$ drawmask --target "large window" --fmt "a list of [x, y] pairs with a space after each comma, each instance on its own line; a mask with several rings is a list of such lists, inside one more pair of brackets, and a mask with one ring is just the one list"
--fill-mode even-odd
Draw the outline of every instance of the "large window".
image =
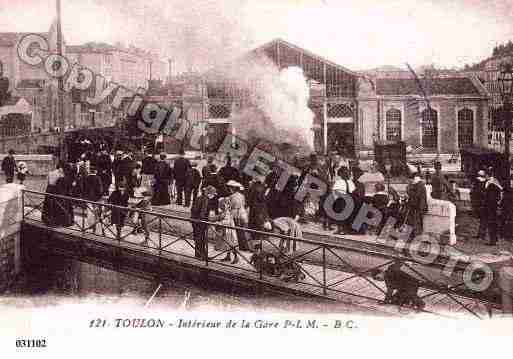
[[467, 147], [472, 146], [473, 142], [473, 129], [474, 125], [473, 124], [474, 121], [473, 116], [473, 111], [466, 108], [458, 111], [458, 144], [459, 148]]
[[435, 149], [438, 147], [438, 116], [437, 111], [431, 108], [422, 111], [422, 145], [424, 148]]
[[391, 109], [386, 112], [386, 139], [389, 141], [401, 141], [401, 111], [397, 109]]

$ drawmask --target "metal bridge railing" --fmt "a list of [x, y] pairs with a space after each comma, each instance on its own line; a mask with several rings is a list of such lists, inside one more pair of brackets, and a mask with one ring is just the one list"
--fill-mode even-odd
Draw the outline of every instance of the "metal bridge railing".
[[[228, 226], [213, 222], [204, 221], [158, 212], [119, 206], [101, 202], [95, 202], [71, 197], [28, 190], [23, 190], [22, 195], [23, 221], [29, 220], [43, 223], [49, 227], [64, 227], [68, 230], [78, 232], [86, 240], [94, 240], [95, 236], [110, 239], [114, 243], [128, 242], [143, 251], [151, 251], [153, 255], [162, 256], [170, 255], [196, 260], [200, 264], [208, 267], [214, 264], [233, 272], [244, 273], [257, 280], [274, 283], [279, 279], [306, 292], [329, 297], [366, 300], [382, 303], [387, 299], [388, 289], [383, 280], [378, 279], [375, 273], [382, 272], [393, 263], [400, 263], [417, 277], [423, 292], [418, 297], [429, 300], [437, 296], [439, 302], [444, 300], [473, 315], [481, 317], [473, 308], [477, 301], [481, 302], [479, 295], [462, 291], [463, 280], [451, 285], [444, 284], [421, 271], [427, 264], [401, 253], [393, 255], [337, 243], [330, 243], [292, 237], [278, 233], [258, 231], [246, 228]], [[240, 250], [238, 243], [231, 243], [224, 238], [216, 238], [224, 243], [227, 249], [215, 250], [211, 244], [214, 239], [211, 232], [212, 228], [241, 231], [257, 249], [252, 252]], [[200, 259], [195, 256], [195, 245], [193, 225], [207, 225], [207, 255]], [[126, 220], [120, 232], [116, 229], [109, 219], [113, 211], [125, 215]], [[143, 216], [150, 235], [141, 242], [133, 242], [141, 238], [137, 231], [141, 225], [136, 218]], [[241, 260], [236, 264], [219, 261], [222, 255], [235, 251]], [[58, 211], [65, 223], [52, 223], [48, 216], [48, 210]], [[283, 241], [293, 241], [297, 247], [297, 251], [285, 252], [281, 245]], [[443, 270], [433, 263], [430, 268]]]

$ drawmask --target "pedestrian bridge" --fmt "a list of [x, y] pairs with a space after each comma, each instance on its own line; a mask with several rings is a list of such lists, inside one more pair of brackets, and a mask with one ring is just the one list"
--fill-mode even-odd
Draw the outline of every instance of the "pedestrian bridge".
[[[192, 236], [192, 222], [201, 222], [182, 215], [171, 214], [156, 210], [150, 212], [138, 210], [138, 215], [145, 215], [150, 232], [149, 241], [145, 241], [144, 234], [135, 232], [134, 209], [22, 189], [18, 199], [21, 213], [20, 256], [23, 265], [27, 265], [43, 251], [106, 267], [117, 271], [155, 280], [161, 283], [179, 277], [199, 281], [219, 282], [221, 286], [238, 286], [258, 291], [275, 291], [287, 294], [304, 296], [314, 300], [336, 300], [353, 304], [357, 310], [382, 314], [398, 314], [404, 312], [395, 306], [382, 304], [386, 293], [385, 282], [377, 278], [376, 273], [399, 260], [405, 269], [422, 283], [418, 294], [426, 303], [425, 311], [432, 313], [462, 313], [471, 314], [479, 317], [490, 314], [500, 306], [492, 298], [479, 296], [465, 289], [462, 282], [462, 270], [456, 268], [455, 275], [441, 282], [443, 266], [438, 262], [428, 266], [405, 253], [344, 241], [336, 241], [322, 236], [297, 239], [278, 234], [233, 227], [226, 227], [242, 230], [251, 235], [259, 235], [258, 243], [264, 251], [277, 254], [284, 263], [296, 263], [303, 275], [297, 281], [267, 273], [262, 269], [257, 269], [251, 262], [252, 252], [239, 250], [238, 245], [232, 246], [230, 250], [236, 250], [240, 261], [236, 264], [220, 261], [228, 251], [216, 251], [211, 240], [208, 244], [208, 257], [200, 260], [194, 256], [194, 242]], [[65, 203], [73, 204], [72, 225], [65, 227], [54, 227], [46, 225], [42, 219], [45, 198], [50, 198], [66, 208]], [[119, 234], [110, 222], [110, 211], [114, 208], [127, 211], [129, 215], [122, 230]], [[286, 253], [280, 249], [280, 240], [296, 240], [296, 251]], [[101, 217], [91, 222], [87, 221], [87, 212], [96, 207], [101, 209]], [[215, 223], [202, 222], [214, 226], [221, 226]]]

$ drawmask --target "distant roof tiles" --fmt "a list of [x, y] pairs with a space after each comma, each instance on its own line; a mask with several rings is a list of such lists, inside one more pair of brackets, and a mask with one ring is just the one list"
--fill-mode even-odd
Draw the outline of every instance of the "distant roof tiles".
[[[475, 85], [470, 78], [462, 77], [453, 77], [451, 78], [444, 78], [422, 79], [420, 81], [424, 89], [428, 95], [481, 95], [480, 91]], [[422, 95], [422, 92], [418, 84], [415, 79], [394, 79], [385, 78], [376, 80], [376, 91], [377, 95], [391, 96], [412, 95]]]

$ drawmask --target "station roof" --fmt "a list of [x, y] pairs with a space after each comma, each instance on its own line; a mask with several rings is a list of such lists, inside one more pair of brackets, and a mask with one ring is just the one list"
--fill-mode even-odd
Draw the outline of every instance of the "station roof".
[[291, 43], [281, 39], [277, 38], [253, 49], [230, 61], [228, 61], [224, 64], [218, 67], [212, 68], [204, 73], [207, 77], [214, 74], [219, 71], [239, 63], [247, 61], [251, 56], [260, 54], [264, 51], [278, 45], [291, 51], [308, 56], [308, 57], [326, 65], [327, 67], [327, 71], [340, 71], [352, 76], [359, 77], [362, 75], [345, 67], [329, 60]]
[[343, 66], [329, 60], [319, 55], [313, 53], [305, 49], [279, 38], [277, 38], [254, 49], [249, 53], [256, 53], [262, 50], [278, 44], [282, 45], [298, 52], [302, 53], [319, 61], [327, 65], [356, 76], [360, 76], [357, 72], [350, 70]]

